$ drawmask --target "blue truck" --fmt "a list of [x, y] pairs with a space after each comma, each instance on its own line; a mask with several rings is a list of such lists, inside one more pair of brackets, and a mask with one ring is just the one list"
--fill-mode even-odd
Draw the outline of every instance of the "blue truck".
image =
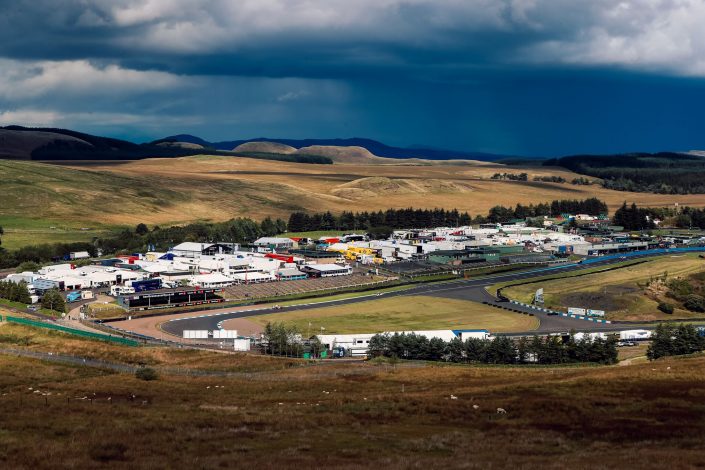
[[149, 279], [138, 281], [132, 281], [130, 286], [134, 288], [135, 292], [139, 292], [155, 290], [162, 288], [162, 280], [159, 278], [152, 278], [154, 279]]

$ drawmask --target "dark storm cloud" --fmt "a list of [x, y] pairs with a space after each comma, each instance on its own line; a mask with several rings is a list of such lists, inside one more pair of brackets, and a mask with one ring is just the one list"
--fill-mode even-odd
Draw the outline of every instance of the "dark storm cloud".
[[649, 0], [617, 3], [611, 0], [580, 2], [561, 0], [498, 0], [433, 1], [429, 0], [349, 1], [330, 0], [318, 2], [265, 0], [232, 2], [224, 0], [148, 0], [82, 1], [21, 0], [3, 2], [0, 18], [0, 55], [20, 59], [51, 60], [84, 59], [121, 61], [182, 73], [317, 77], [337, 77], [369, 71], [459, 66], [472, 71], [475, 67], [520, 66], [530, 63], [565, 64], [607, 64], [639, 69], [663, 69], [675, 74], [703, 74], [703, 34], [698, 22], [705, 10], [700, 2]]
[[[660, 95], [681, 96], [686, 88], [691, 105], [705, 101], [701, 87], [682, 87], [705, 75], [705, 4], [695, 0], [597, 0], [581, 3], [570, 0], [241, 0], [237, 2], [225, 0], [0, 0], [0, 123], [18, 122], [86, 127], [127, 136], [150, 138], [171, 132], [200, 132], [207, 138], [229, 138], [262, 135], [301, 137], [366, 135], [399, 144], [425, 143], [503, 152], [530, 153], [616, 149], [641, 143], [635, 131], [613, 139], [593, 103], [602, 103], [602, 96], [625, 97], [623, 105], [643, 110], [650, 98], [666, 112], [683, 112], [677, 103]], [[691, 125], [669, 130], [677, 138], [680, 145], [699, 145]], [[635, 88], [650, 95], [634, 94], [630, 87], [645, 77], [655, 77], [648, 86]], [[676, 140], [650, 138], [650, 145], [676, 146]], [[631, 113], [620, 112], [628, 129]], [[574, 115], [580, 107], [589, 112]], [[652, 124], [638, 122], [643, 130]], [[599, 143], [585, 136], [598, 136]]]

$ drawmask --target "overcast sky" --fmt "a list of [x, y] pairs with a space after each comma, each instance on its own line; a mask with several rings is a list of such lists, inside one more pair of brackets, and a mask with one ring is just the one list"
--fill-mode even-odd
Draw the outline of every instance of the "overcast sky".
[[575, 153], [703, 149], [705, 143], [705, 3], [701, 0], [92, 0], [0, 0], [0, 125], [56, 126], [142, 141], [177, 133], [191, 133], [209, 140], [266, 137], [308, 138], [367, 137], [402, 146], [422, 145], [472, 151], [549, 156]]

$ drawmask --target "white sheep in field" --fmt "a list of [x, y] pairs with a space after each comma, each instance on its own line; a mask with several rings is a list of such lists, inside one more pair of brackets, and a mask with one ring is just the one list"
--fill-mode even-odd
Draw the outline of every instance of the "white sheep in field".
[[458, 397], [452, 394], [450, 396], [451, 401], [452, 400], [457, 400], [458, 398]]
[[501, 408], [497, 408], [496, 412], [498, 413], [496, 414], [507, 414], [507, 411], [505, 409]]
[[475, 404], [472, 405], [474, 406], [472, 406], [474, 410], [475, 410], [479, 409], [479, 405]]

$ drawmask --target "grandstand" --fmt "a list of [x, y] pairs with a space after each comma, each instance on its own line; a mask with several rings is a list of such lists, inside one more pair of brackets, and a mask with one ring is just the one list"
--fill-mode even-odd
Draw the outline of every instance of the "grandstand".
[[348, 276], [315, 278], [282, 282], [259, 284], [251, 284], [247, 285], [243, 284], [225, 288], [223, 294], [227, 300], [239, 300], [263, 298], [307, 293], [312, 292], [351, 287], [378, 284], [388, 282], [396, 279], [396, 277], [365, 275], [358, 272]]

